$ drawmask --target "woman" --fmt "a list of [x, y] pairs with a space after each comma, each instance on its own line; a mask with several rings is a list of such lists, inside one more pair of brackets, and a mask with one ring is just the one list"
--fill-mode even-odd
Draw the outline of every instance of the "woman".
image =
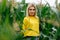
[[26, 16], [23, 21], [23, 24], [24, 36], [26, 39], [27, 40], [39, 40], [39, 34], [40, 36], [39, 29], [39, 19], [37, 15], [36, 6], [33, 4], [29, 4], [26, 11]]

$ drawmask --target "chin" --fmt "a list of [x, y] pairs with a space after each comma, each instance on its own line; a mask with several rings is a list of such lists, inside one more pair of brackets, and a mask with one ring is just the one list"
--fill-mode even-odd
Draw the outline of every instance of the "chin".
[[35, 14], [30, 14], [30, 16], [35, 16]]

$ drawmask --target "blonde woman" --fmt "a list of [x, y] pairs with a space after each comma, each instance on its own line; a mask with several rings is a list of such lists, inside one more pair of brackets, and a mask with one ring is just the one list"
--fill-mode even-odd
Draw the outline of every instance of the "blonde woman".
[[28, 4], [28, 6], [26, 12], [26, 16], [23, 21], [23, 24], [24, 36], [26, 39], [27, 40], [39, 40], [39, 34], [40, 36], [39, 29], [39, 19], [37, 15], [37, 13], [36, 6], [33, 4]]

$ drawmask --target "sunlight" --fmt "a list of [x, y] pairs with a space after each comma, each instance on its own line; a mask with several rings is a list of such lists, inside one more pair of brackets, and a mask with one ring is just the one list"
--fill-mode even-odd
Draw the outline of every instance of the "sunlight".
[[[56, 0], [48, 0], [50, 1], [46, 0], [42, 0], [42, 3], [42, 4], [46, 4], [47, 2], [51, 5], [49, 6], [54, 6], [55, 7], [56, 6], [55, 3]], [[25, 3], [32, 3], [39, 4], [41, 1], [41, 0], [25, 0]], [[21, 2], [23, 0], [16, 0], [16, 2]], [[58, 0], [58, 3], [60, 3], [60, 0]]]

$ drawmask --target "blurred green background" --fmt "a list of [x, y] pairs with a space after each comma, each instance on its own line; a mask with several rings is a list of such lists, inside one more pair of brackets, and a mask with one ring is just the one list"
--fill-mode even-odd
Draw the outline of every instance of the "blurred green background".
[[[26, 8], [28, 4], [29, 3], [25, 3], [25, 0], [22, 0], [22, 2], [14, 2], [14, 0], [9, 1], [7, 0], [2, 0], [0, 3], [0, 40], [23, 40], [23, 36], [22, 29], [23, 20], [26, 14]], [[44, 5], [43, 4], [39, 4], [35, 7], [37, 7], [37, 11], [38, 15], [37, 16], [39, 17], [40, 21], [40, 40], [60, 40], [60, 4], [57, 5], [57, 0], [56, 3], [56, 7], [51, 7], [48, 2]], [[15, 29], [15, 26], [16, 26], [18, 25], [18, 30], [17, 27]], [[15, 24], [16, 24], [17, 25], [15, 25]]]

